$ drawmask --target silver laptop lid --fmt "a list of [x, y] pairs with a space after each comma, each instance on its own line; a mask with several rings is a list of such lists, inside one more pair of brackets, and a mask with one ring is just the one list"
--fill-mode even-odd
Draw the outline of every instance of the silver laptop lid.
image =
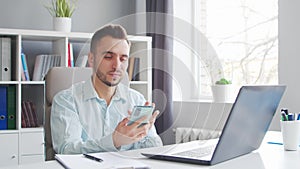
[[217, 147], [215, 151], [212, 159], [211, 164], [215, 164], [232, 158], [246, 154], [258, 148], [260, 145], [267, 131], [278, 106], [286, 87], [277, 85], [275, 86], [243, 86], [240, 90], [236, 100], [232, 107], [231, 111], [229, 115], [219, 140]]

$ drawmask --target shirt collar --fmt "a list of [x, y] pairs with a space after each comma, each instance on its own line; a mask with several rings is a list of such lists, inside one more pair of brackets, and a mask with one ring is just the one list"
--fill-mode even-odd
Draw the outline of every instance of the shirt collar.
[[[84, 100], [86, 100], [94, 98], [99, 98], [99, 97], [93, 85], [93, 82], [91, 77], [90, 79], [85, 82], [83, 87], [84, 95]], [[123, 100], [121, 101], [126, 102], [128, 95], [129, 91], [129, 87], [121, 83], [117, 85], [116, 91], [112, 99], [113, 100]]]
[[113, 96], [113, 100], [122, 100], [124, 102], [128, 99], [125, 99], [129, 96], [128, 93], [129, 87], [126, 86], [121, 83], [119, 83], [117, 87], [115, 95]]
[[91, 98], [96, 98], [98, 97], [97, 93], [94, 88], [93, 85], [92, 81], [92, 77], [84, 83], [83, 90], [84, 100], [93, 99]]

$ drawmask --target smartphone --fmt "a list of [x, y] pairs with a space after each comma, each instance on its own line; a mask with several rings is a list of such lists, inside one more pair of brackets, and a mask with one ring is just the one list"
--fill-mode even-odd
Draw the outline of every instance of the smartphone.
[[128, 123], [127, 125], [131, 125], [132, 124], [139, 119], [145, 116], [147, 116], [147, 119], [144, 120], [141, 125], [147, 124], [149, 121], [152, 115], [154, 108], [153, 106], [134, 106], [133, 110]]

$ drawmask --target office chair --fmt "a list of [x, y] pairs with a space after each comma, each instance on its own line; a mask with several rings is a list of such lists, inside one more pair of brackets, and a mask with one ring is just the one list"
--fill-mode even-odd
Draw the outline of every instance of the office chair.
[[91, 68], [83, 67], [53, 67], [53, 68], [49, 70], [45, 78], [46, 92], [45, 116], [44, 119], [45, 144], [46, 152], [46, 161], [50, 160], [54, 160], [55, 151], [54, 150], [52, 146], [52, 140], [50, 122], [51, 109], [53, 98], [55, 94], [62, 90], [69, 88], [71, 85], [77, 82], [84, 81], [90, 78], [92, 74], [92, 70]]

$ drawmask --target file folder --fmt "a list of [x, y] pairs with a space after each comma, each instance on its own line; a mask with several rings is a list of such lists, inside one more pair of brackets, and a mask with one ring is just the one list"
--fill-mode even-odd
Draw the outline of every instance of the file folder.
[[11, 79], [11, 39], [6, 37], [1, 37], [0, 40], [0, 68], [1, 66], [0, 79], [2, 81], [10, 81]]
[[7, 129], [16, 129], [16, 86], [8, 86], [7, 91]]
[[21, 58], [22, 66], [24, 73], [26, 81], [30, 81], [30, 76], [29, 75], [27, 63], [26, 59], [26, 55], [23, 53], [21, 53]]
[[6, 130], [7, 128], [7, 87], [4, 86], [0, 86], [0, 106], [1, 104], [0, 109], [0, 130]]
[[42, 76], [43, 70], [44, 65], [43, 65], [45, 61], [46, 57], [45, 55], [40, 55], [36, 56], [34, 68], [33, 79], [33, 81], [40, 81], [42, 80]]

